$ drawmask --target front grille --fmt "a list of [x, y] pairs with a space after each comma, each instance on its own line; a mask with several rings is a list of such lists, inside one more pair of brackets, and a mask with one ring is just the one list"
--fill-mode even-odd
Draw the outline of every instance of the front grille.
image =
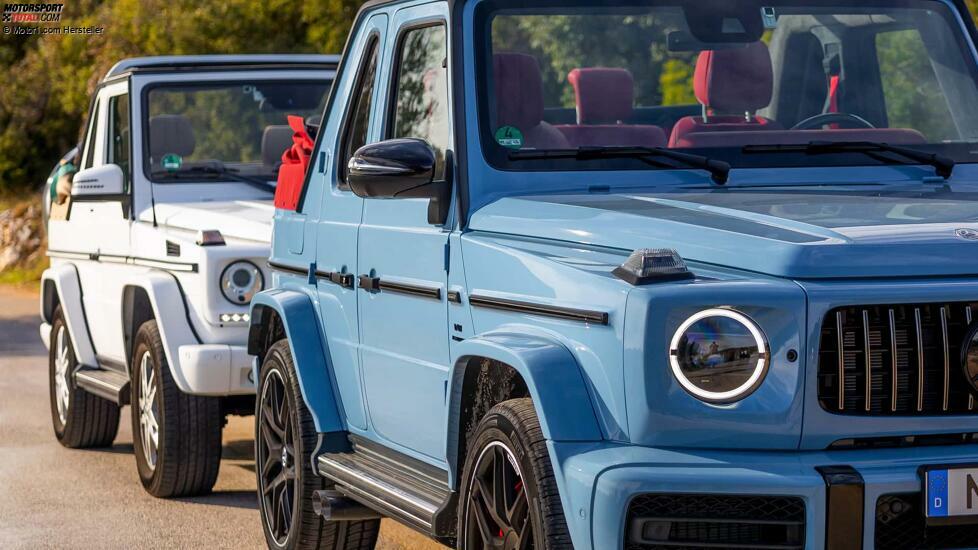
[[805, 531], [805, 505], [801, 498], [793, 497], [675, 494], [644, 494], [634, 498], [629, 506], [627, 518], [626, 550], [691, 549], [707, 546], [712, 548], [769, 549], [800, 549], [804, 547]]
[[826, 316], [822, 328], [818, 367], [818, 396], [822, 408], [829, 412], [850, 415], [885, 416], [972, 414], [976, 411], [976, 400], [961, 364], [962, 346], [973, 317], [978, 315], [977, 303], [952, 303], [852, 306], [833, 310]]
[[922, 499], [920, 493], [884, 495], [877, 500], [876, 513], [875, 547], [879, 549], [895, 550], [912, 549], [951, 549], [974, 548], [978, 541], [978, 525], [960, 525], [927, 527], [921, 508]]

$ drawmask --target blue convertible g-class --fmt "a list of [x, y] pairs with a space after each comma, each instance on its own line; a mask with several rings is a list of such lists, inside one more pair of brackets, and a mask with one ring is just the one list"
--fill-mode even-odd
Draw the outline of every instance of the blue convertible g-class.
[[856, 548], [953, 548], [978, 546], [978, 37], [963, 0], [408, 0], [369, 2], [356, 18], [296, 210], [277, 210], [273, 251], [274, 288], [254, 299], [249, 349], [257, 357], [257, 467], [263, 527], [270, 547], [373, 548], [382, 515], [463, 549]]

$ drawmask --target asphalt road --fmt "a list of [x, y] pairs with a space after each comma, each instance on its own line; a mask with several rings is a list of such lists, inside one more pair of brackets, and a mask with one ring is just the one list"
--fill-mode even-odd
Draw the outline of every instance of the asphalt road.
[[[201, 497], [171, 500], [155, 499], [142, 491], [134, 463], [128, 407], [123, 412], [118, 436], [112, 448], [96, 450], [70, 450], [59, 446], [52, 433], [47, 386], [47, 356], [38, 334], [37, 296], [0, 287], [0, 548], [264, 548], [258, 514], [253, 461], [252, 418], [232, 417], [224, 432], [223, 461], [214, 493]], [[379, 548], [386, 550], [414, 548], [444, 549], [394, 522], [384, 521]]]

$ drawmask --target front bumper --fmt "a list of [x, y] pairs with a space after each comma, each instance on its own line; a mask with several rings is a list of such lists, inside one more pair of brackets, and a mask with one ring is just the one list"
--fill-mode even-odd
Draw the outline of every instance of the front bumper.
[[179, 347], [179, 369], [186, 384], [185, 392], [193, 395], [216, 396], [255, 394], [255, 385], [253, 377], [252, 362], [245, 346], [222, 345], [185, 345]]
[[[902, 495], [917, 507], [917, 516], [900, 519], [918, 525], [921, 484], [918, 469], [924, 465], [978, 464], [978, 445], [847, 451], [779, 452], [672, 450], [629, 446], [551, 443], [551, 452], [557, 464], [563, 504], [575, 547], [599, 549], [654, 547], [634, 544], [627, 515], [630, 504], [637, 496], [650, 494], [749, 495], [796, 497], [804, 502], [804, 533], [801, 541], [806, 549], [838, 548], [840, 539], [850, 541], [849, 548], [875, 548], [877, 529], [905, 529], [903, 525], [878, 525], [877, 508], [881, 498]], [[851, 509], [862, 511], [862, 531], [857, 533], [858, 522], [835, 522], [829, 531], [826, 518], [828, 492], [826, 478], [816, 469], [841, 465], [850, 466], [862, 479], [863, 500]], [[978, 537], [968, 543], [950, 546], [960, 548], [978, 547]], [[850, 503], [839, 504], [833, 491], [833, 509]], [[913, 533], [908, 522], [904, 533]]]

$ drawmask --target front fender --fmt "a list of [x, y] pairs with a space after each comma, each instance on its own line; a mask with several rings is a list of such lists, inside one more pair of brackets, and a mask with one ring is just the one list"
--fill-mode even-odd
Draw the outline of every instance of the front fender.
[[199, 337], [193, 329], [181, 287], [173, 274], [161, 271], [147, 271], [124, 282], [124, 287], [137, 287], [143, 289], [148, 297], [163, 345], [164, 353], [172, 375], [179, 389], [184, 393], [193, 394], [194, 390], [180, 365], [179, 346], [200, 344]]
[[[273, 310], [281, 320], [289, 345], [303, 398], [313, 418], [317, 432], [322, 433], [346, 431], [345, 423], [339, 412], [342, 408], [333, 382], [331, 362], [327, 343], [322, 336], [315, 306], [310, 296], [294, 290], [274, 289], [260, 293], [253, 299], [251, 307], [251, 331], [259, 330], [268, 312]], [[249, 335], [249, 341], [255, 340]]]
[[41, 314], [43, 322], [52, 323], [56, 300], [60, 304], [77, 361], [81, 366], [94, 367], [98, 366], [95, 350], [88, 329], [77, 268], [71, 264], [61, 264], [44, 270], [41, 280]]
[[[592, 404], [587, 385], [577, 361], [568, 349], [561, 343], [539, 336], [506, 332], [491, 332], [462, 342], [455, 348], [455, 358], [450, 376], [452, 390], [450, 394], [447, 449], [450, 455], [455, 454], [462, 427], [458, 425], [462, 398], [461, 392], [466, 370], [472, 358], [483, 358], [500, 362], [514, 368], [524, 380], [534, 404], [544, 437], [549, 441], [566, 442], [586, 442], [602, 440], [602, 433]], [[457, 464], [457, 456], [449, 456], [449, 464]]]

